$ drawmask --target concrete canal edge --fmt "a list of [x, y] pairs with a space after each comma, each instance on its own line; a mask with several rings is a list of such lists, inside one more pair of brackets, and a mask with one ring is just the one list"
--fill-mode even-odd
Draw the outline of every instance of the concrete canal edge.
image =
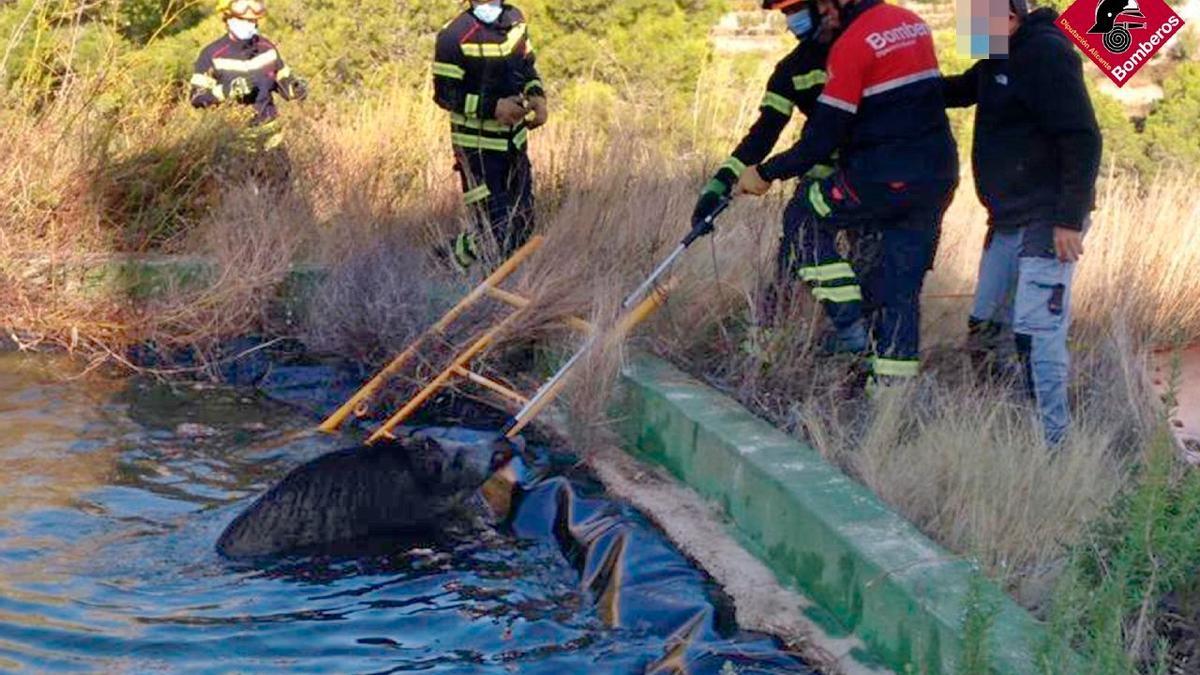
[[866, 489], [843, 474], [813, 450], [753, 415], [738, 403], [659, 359], [638, 353], [624, 370], [619, 429], [629, 448], [644, 459], [662, 466], [703, 496], [722, 506], [743, 545], [768, 565], [785, 585], [798, 589], [828, 614], [817, 619], [860, 637], [879, 661], [898, 672], [957, 673], [967, 636], [967, 616], [972, 612], [987, 613], [987, 650], [994, 673], [1035, 673], [1035, 657], [1045, 635], [1043, 626], [966, 561], [940, 548]]

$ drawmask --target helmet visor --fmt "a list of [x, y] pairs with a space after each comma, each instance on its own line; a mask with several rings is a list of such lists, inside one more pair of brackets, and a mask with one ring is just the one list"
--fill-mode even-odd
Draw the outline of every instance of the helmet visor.
[[253, 21], [257, 21], [266, 15], [266, 8], [263, 0], [233, 0], [229, 4], [228, 17], [234, 17]]

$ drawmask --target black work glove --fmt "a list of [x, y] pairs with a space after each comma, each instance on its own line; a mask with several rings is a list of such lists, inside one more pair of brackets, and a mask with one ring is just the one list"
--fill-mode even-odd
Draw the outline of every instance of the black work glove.
[[693, 232], [698, 228], [702, 230], [696, 236], [704, 236], [712, 232], [713, 224], [711, 220], [706, 222], [709, 217], [715, 214], [727, 198], [723, 195], [707, 189], [700, 197], [695, 207], [692, 217]]
[[299, 78], [291, 77], [280, 83], [280, 92], [286, 100], [293, 101], [302, 101], [306, 99], [308, 95], [308, 85], [306, 80]]

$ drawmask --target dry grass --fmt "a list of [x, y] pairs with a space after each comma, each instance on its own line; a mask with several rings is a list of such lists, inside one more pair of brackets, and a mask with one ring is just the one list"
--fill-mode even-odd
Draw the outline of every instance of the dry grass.
[[[1156, 418], [1143, 372], [1148, 349], [1172, 339], [1200, 339], [1194, 308], [1200, 306], [1200, 286], [1177, 278], [1178, 271], [1200, 263], [1200, 249], [1189, 226], [1200, 203], [1184, 177], [1167, 177], [1143, 193], [1116, 179], [1108, 180], [1079, 277], [1073, 391], [1077, 404], [1076, 432], [1068, 447], [1055, 456], [1042, 445], [1034, 412], [1017, 387], [977, 382], [956, 346], [964, 334], [968, 300], [944, 295], [970, 293], [985, 226], [969, 186], [963, 188], [946, 224], [946, 237], [926, 294], [928, 373], [900, 405], [876, 407], [844, 399], [847, 369], [815, 357], [813, 348], [821, 314], [801, 289], [782, 310], [785, 318], [768, 332], [755, 328], [760, 294], [768, 279], [782, 198], [738, 203], [722, 222], [719, 234], [693, 249], [679, 272], [684, 283], [646, 333], [649, 346], [727, 391], [764, 416], [810, 442], [951, 550], [975, 556], [1027, 606], [1040, 607], [1070, 548], [1125, 484]], [[525, 281], [546, 303], [548, 317], [611, 307], [682, 234], [699, 174], [695, 165], [681, 164], [677, 172], [630, 184], [620, 174], [591, 183], [587, 192], [571, 193], [547, 225], [549, 240], [539, 264]], [[584, 430], [596, 426], [597, 400], [613, 370], [591, 371], [572, 402], [590, 412], [576, 416]], [[622, 167], [640, 168], [637, 159], [619, 155]]]
[[[113, 123], [80, 100], [45, 111], [39, 118], [4, 111], [0, 162], [0, 314], [22, 340], [63, 345], [100, 360], [120, 357], [124, 345], [148, 339], [164, 345], [208, 345], [253, 330], [294, 330], [274, 324], [269, 302], [294, 262], [318, 262], [332, 268], [301, 335], [319, 348], [375, 362], [384, 358], [441, 309], [434, 288], [461, 288], [465, 282], [423, 253], [464, 226], [458, 184], [445, 143], [445, 121], [423, 94], [396, 90], [352, 108], [294, 107], [287, 135], [293, 181], [278, 190], [218, 168], [216, 159], [233, 126], [179, 107]], [[951, 550], [976, 556], [1026, 603], [1037, 607], [1071, 543], [1120, 489], [1145, 440], [1151, 399], [1143, 384], [1143, 358], [1152, 345], [1200, 338], [1200, 241], [1195, 176], [1170, 175], [1142, 187], [1118, 177], [1106, 179], [1076, 287], [1075, 373], [1078, 431], [1067, 451], [1054, 458], [1040, 445], [1029, 405], [1010, 389], [975, 382], [954, 349], [964, 333], [967, 302], [953, 295], [970, 294], [984, 229], [983, 213], [965, 183], [949, 215], [936, 269], [927, 282], [925, 335], [930, 367], [905, 406], [873, 408], [843, 399], [847, 368], [816, 359], [812, 345], [821, 328], [820, 312], [800, 289], [788, 301], [774, 330], [757, 330], [760, 296], [774, 269], [771, 262], [786, 194], [738, 202], [721, 222], [717, 235], [694, 246], [678, 270], [680, 283], [667, 305], [640, 333], [643, 343], [732, 394], [759, 414], [812, 443]], [[508, 355], [525, 365], [532, 343], [567, 353], [580, 341], [558, 323], [567, 314], [610, 325], [620, 300], [682, 236], [698, 187], [736, 131], [723, 120], [748, 118], [738, 96], [714, 95], [716, 109], [697, 105], [688, 128], [665, 129], [652, 107], [619, 106], [599, 95], [580, 97], [533, 138], [540, 226], [548, 242], [512, 287], [538, 300], [508, 340]], [[206, 282], [151, 301], [120, 293], [88, 294], [62, 281], [88, 255], [147, 249], [207, 256], [217, 265]], [[588, 364], [567, 397], [581, 449], [605, 426], [604, 411], [621, 357], [621, 344], [611, 343]], [[536, 379], [497, 356], [482, 367], [530, 390]], [[476, 316], [451, 339], [462, 342], [479, 330]], [[747, 88], [745, 82], [725, 82], [728, 93]], [[47, 262], [32, 275], [31, 257]]]

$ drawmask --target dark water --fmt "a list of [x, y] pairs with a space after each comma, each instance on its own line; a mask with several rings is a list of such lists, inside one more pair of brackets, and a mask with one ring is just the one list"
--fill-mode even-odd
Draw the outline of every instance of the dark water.
[[[499, 534], [487, 541], [412, 543], [354, 561], [316, 558], [284, 560], [266, 567], [239, 566], [217, 557], [212, 546], [222, 527], [256, 495], [298, 463], [335, 447], [336, 439], [308, 435], [312, 419], [244, 390], [97, 377], [63, 380], [75, 367], [62, 360], [0, 354], [0, 670], [57, 671], [349, 672], [396, 671], [469, 672], [636, 672], [665, 654], [671, 637], [651, 631], [606, 626], [580, 584], [580, 574], [553, 542]], [[787, 656], [772, 655], [757, 668], [698, 668], [696, 672], [777, 672], [793, 670]]]

